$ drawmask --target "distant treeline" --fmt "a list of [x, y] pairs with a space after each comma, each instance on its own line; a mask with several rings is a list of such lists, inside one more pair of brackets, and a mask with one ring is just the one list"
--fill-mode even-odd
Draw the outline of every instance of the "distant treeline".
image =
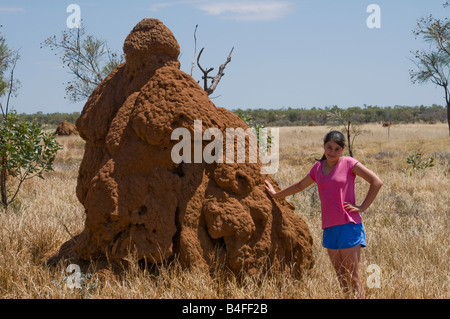
[[[447, 122], [447, 112], [445, 107], [433, 104], [432, 106], [403, 106], [383, 107], [373, 106], [353, 107], [344, 110], [354, 123], [381, 123], [385, 122], [406, 123], [428, 123]], [[236, 114], [242, 118], [244, 116], [250, 117], [253, 123], [257, 125], [272, 126], [296, 126], [319, 125], [328, 125], [328, 114], [338, 107], [334, 106], [333, 107], [315, 108], [308, 109], [304, 108], [260, 109], [237, 109], [231, 110]], [[29, 121], [36, 120], [39, 124], [57, 125], [64, 120], [75, 123], [80, 114], [79, 112], [69, 113], [48, 113], [38, 112], [34, 114], [20, 114], [21, 118]]]
[[[380, 107], [376, 106], [352, 107], [342, 110], [347, 113], [347, 117], [356, 123], [381, 123], [385, 122], [406, 123], [428, 123], [447, 122], [447, 112], [445, 107], [433, 104], [432, 106], [417, 106], [413, 107], [409, 106]], [[253, 123], [266, 126], [297, 126], [320, 125], [327, 125], [329, 122], [329, 113], [333, 110], [337, 108], [337, 105], [332, 107], [318, 108], [313, 108], [309, 109], [301, 108], [265, 109], [249, 109], [245, 110], [239, 109], [235, 109], [232, 111], [241, 117], [244, 115], [250, 117]]]
[[57, 125], [63, 121], [65, 120], [74, 124], [79, 116], [80, 116], [80, 112], [66, 113], [49, 113], [45, 114], [42, 112], [38, 112], [34, 114], [27, 114], [23, 113], [19, 114], [20, 118], [27, 121], [31, 121], [35, 120], [39, 123], [42, 124], [53, 125]]

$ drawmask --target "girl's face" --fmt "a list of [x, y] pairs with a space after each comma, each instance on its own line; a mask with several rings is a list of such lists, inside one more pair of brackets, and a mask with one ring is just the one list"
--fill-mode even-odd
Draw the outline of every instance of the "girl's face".
[[328, 162], [337, 162], [342, 154], [344, 148], [339, 145], [333, 141], [328, 141], [328, 142], [324, 144], [324, 152]]

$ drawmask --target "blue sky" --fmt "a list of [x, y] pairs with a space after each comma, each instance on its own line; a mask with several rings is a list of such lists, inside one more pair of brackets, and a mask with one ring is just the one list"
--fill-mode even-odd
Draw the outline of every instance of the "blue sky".
[[[275, 1], [271, 0], [156, 0], [104, 1], [2, 0], [0, 4], [0, 17], [1, 31], [11, 48], [20, 50], [21, 59], [18, 63], [15, 74], [22, 84], [18, 96], [11, 103], [18, 112], [33, 113], [39, 111], [46, 113], [81, 111], [85, 102], [72, 103], [65, 99], [65, 83], [72, 77], [49, 48], [39, 48], [48, 36], [59, 35], [67, 28], [67, 7], [73, 3], [80, 6], [82, 19], [88, 33], [106, 40], [110, 48], [120, 53], [127, 33], [143, 18], [158, 18], [173, 32], [181, 47], [181, 70], [189, 74], [194, 52], [193, 30], [198, 23], [197, 40], [198, 49], [205, 47], [201, 62], [204, 67], [215, 67], [214, 75], [220, 64], [224, 63], [231, 48], [234, 47], [232, 58], [218, 87], [212, 96], [216, 105], [229, 109], [244, 108], [307, 108], [337, 105], [344, 108], [353, 106], [374, 105], [383, 106], [444, 104], [443, 90], [431, 84], [425, 85], [411, 84], [408, 71], [413, 67], [410, 51], [426, 47], [422, 41], [414, 38], [412, 31], [418, 18], [431, 14], [440, 17], [449, 16], [450, 8], [443, 9], [443, 0], [304, 0], [300, 1], [288, 0]], [[366, 10], [370, 4], [378, 4], [381, 10], [381, 28], [368, 28], [366, 22], [370, 14]], [[201, 75], [196, 67], [192, 77], [200, 81]]]

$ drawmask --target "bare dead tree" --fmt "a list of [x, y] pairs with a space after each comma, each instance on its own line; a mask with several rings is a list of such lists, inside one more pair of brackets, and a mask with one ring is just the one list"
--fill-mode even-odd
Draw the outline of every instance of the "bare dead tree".
[[[205, 70], [205, 69], [201, 67], [200, 63], [200, 59], [201, 55], [203, 52], [204, 48], [201, 49], [197, 58], [197, 64], [200, 70], [202, 71], [203, 75], [202, 77], [203, 81], [203, 87], [209, 96], [213, 93], [219, 83], [221, 79], [225, 74], [224, 71], [226, 66], [231, 60], [231, 55], [234, 49], [234, 47], [233, 47], [230, 52], [225, 63], [221, 65], [220, 64], [219, 70], [216, 76], [213, 77], [208, 75], [210, 72], [214, 70], [214, 68], [209, 68]], [[211, 79], [211, 85], [208, 86], [208, 80]]]
[[355, 138], [363, 133], [363, 132], [359, 124], [355, 121], [353, 119], [348, 111], [343, 110], [336, 106], [335, 105], [327, 115], [328, 118], [331, 123], [331, 129], [342, 125], [347, 139], [347, 143], [350, 157], [353, 157], [354, 145]]
[[[208, 68], [205, 70], [200, 64], [200, 59], [203, 52], [204, 48], [201, 49], [197, 57], [197, 65], [203, 74], [202, 78], [203, 80], [203, 89], [208, 93], [206, 94], [211, 95], [217, 87], [221, 79], [225, 75], [224, 71], [227, 65], [231, 60], [231, 55], [235, 47], [233, 47], [230, 52], [227, 58], [226, 62], [219, 66], [219, 70], [216, 76], [211, 76], [208, 74], [214, 70], [214, 68]], [[197, 47], [197, 40], [196, 33], [198, 28], [198, 24], [196, 24], [194, 32], [194, 56], [192, 62], [190, 75], [192, 76], [194, 68], [194, 62], [196, 57]], [[212, 80], [210, 85], [208, 85], [208, 80]], [[197, 82], [200, 83], [200, 81]]]
[[190, 75], [192, 76], [194, 68], [195, 58], [195, 57], [197, 53], [197, 41], [196, 34], [198, 26], [198, 24], [197, 24], [194, 31], [194, 57], [192, 61], [191, 70]]

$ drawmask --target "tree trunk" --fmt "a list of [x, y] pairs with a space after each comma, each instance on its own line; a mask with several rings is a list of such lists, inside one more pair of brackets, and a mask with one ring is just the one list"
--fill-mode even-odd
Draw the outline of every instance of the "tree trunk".
[[348, 121], [347, 133], [347, 137], [349, 152], [350, 157], [353, 157], [353, 155], [351, 141], [350, 131], [351, 127], [351, 121]]
[[3, 157], [1, 159], [1, 167], [3, 167], [4, 168], [0, 170], [0, 185], [1, 199], [1, 203], [2, 205], [6, 210], [8, 203], [6, 188], [7, 170], [6, 167], [6, 159], [7, 158]]
[[450, 135], [450, 101], [447, 101], [447, 117], [449, 129], [449, 137]]
[[445, 96], [447, 111], [447, 118], [449, 129], [449, 137], [450, 135], [450, 99], [448, 89], [448, 85], [447, 83], [444, 87], [445, 92]]

